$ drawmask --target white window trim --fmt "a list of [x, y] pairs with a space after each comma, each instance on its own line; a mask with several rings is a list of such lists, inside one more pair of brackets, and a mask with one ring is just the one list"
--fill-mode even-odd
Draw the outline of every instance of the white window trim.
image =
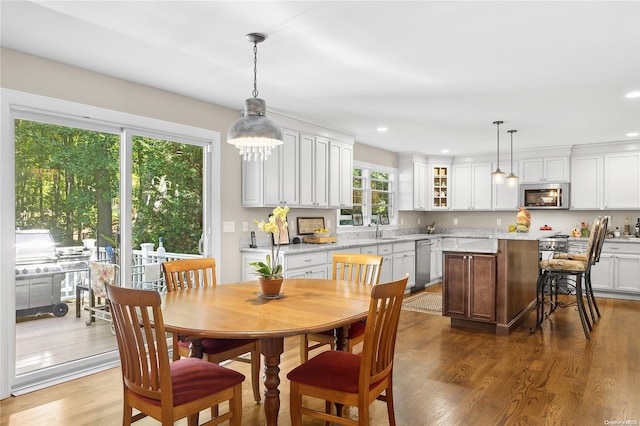
[[[398, 229], [397, 183], [398, 175], [398, 169], [366, 162], [358, 161], [354, 161], [352, 169], [364, 169], [368, 170], [364, 178], [366, 185], [363, 189], [364, 194], [363, 207], [363, 212], [370, 208], [370, 187], [369, 189], [370, 177], [368, 171], [373, 170], [379, 172], [390, 174], [390, 184], [392, 188], [392, 193], [393, 203], [392, 208], [389, 212], [389, 225], [384, 225], [384, 230], [394, 230]], [[336, 210], [336, 229], [337, 233], [361, 232], [364, 229], [369, 229], [371, 225], [369, 214], [363, 214], [363, 226], [339, 225], [340, 209]]]

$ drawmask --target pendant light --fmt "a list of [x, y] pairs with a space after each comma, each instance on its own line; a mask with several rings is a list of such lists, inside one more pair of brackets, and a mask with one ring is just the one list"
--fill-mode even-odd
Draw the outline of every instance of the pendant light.
[[257, 44], [263, 42], [266, 38], [265, 34], [255, 33], [250, 33], [245, 36], [246, 40], [254, 44], [254, 89], [252, 93], [253, 98], [246, 99], [244, 113], [242, 117], [232, 125], [228, 132], [227, 138], [227, 142], [234, 145], [238, 148], [240, 154], [245, 161], [254, 160], [264, 160], [270, 155], [272, 148], [283, 143], [283, 136], [281, 131], [271, 120], [266, 117], [266, 102], [262, 99], [258, 98], [257, 81]]
[[511, 167], [510, 165], [511, 170], [510, 174], [506, 177], [506, 182], [508, 187], [513, 188], [517, 187], [518, 183], [518, 178], [513, 172], [513, 133], [517, 132], [517, 130], [508, 130], [508, 133], [510, 133], [511, 143], [511, 150], [510, 148], [511, 156], [510, 160], [511, 162]]
[[500, 184], [504, 183], [504, 177], [505, 173], [500, 170], [499, 163], [499, 154], [500, 150], [499, 139], [499, 128], [503, 121], [496, 121], [492, 122], [497, 126], [497, 166], [496, 170], [492, 174], [492, 182], [495, 184]]

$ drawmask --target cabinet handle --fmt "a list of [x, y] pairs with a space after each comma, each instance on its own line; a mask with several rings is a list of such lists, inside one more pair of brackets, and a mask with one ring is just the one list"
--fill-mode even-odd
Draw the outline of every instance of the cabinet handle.
[[303, 261], [307, 263], [312, 261], [312, 259], [306, 259]]

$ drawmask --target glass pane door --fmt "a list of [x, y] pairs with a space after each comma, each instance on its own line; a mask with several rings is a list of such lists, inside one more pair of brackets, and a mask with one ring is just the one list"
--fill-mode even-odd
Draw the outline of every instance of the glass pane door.
[[89, 297], [91, 264], [98, 262], [110, 264], [116, 281], [119, 241], [119, 168], [120, 135], [112, 133], [19, 119], [15, 121], [15, 145], [16, 289], [16, 376], [118, 349], [108, 321], [100, 320], [96, 314], [105, 299], [90, 302]]

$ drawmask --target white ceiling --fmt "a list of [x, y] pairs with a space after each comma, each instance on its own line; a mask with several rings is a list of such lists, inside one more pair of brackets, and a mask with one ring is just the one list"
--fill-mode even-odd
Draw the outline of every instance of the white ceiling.
[[[237, 1], [1, 1], [1, 46], [240, 110], [253, 89], [253, 46], [243, 38], [249, 32], [264, 32], [269, 38], [258, 46], [258, 90], [270, 110], [354, 134], [358, 142], [398, 152], [410, 150], [434, 155], [447, 148], [452, 156], [496, 152], [496, 129], [492, 122], [501, 119], [501, 151], [509, 151], [507, 129], [517, 129], [513, 150], [640, 139], [625, 134], [640, 131], [640, 98], [624, 98], [627, 93], [640, 90], [640, 1], [466, 1], [270, 1], [255, 2]], [[385, 134], [375, 132], [378, 125], [390, 128]]]

